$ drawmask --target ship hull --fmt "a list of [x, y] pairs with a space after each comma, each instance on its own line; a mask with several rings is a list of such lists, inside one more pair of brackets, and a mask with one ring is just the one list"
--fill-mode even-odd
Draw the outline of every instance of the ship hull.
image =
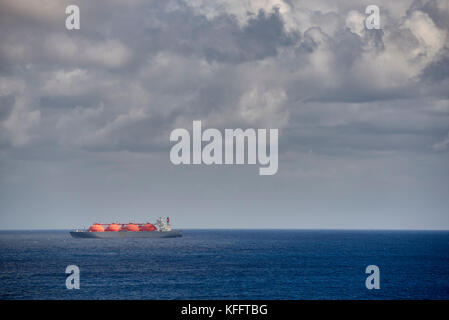
[[143, 231], [135, 232], [129, 231], [107, 232], [100, 232], [78, 231], [71, 231], [70, 233], [73, 238], [98, 238], [102, 239], [125, 238], [169, 238], [182, 237], [182, 230], [173, 230], [171, 231]]

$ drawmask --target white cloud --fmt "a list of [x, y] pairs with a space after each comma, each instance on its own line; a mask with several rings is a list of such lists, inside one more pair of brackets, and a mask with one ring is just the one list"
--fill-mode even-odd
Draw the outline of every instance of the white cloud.
[[449, 146], [449, 132], [448, 134], [443, 140], [436, 143], [432, 146], [433, 150], [438, 151], [443, 151], [448, 150]]
[[283, 105], [287, 97], [287, 96], [284, 90], [279, 88], [266, 88], [254, 87], [242, 95], [239, 102], [236, 107], [238, 115], [242, 120], [252, 126], [264, 128], [281, 128], [285, 126], [288, 120], [288, 114], [287, 110], [283, 108]]
[[350, 31], [357, 34], [361, 37], [363, 36], [365, 29], [365, 20], [366, 16], [360, 12], [355, 10], [351, 10], [348, 14], [345, 21], [346, 26], [350, 29]]
[[24, 96], [16, 97], [14, 106], [8, 118], [1, 123], [2, 128], [4, 128], [7, 132], [10, 144], [15, 147], [22, 147], [30, 143], [32, 139], [36, 137], [33, 133], [32, 130], [37, 127], [40, 122], [41, 118], [41, 114], [40, 110], [30, 110], [28, 107], [29, 101]]
[[68, 37], [62, 34], [54, 34], [49, 37], [45, 43], [46, 53], [48, 56], [53, 57], [63, 62], [67, 61], [75, 64], [100, 65], [107, 68], [116, 68], [121, 67], [127, 63], [131, 57], [131, 52], [121, 41], [114, 39], [109, 39], [97, 41], [74, 37]]
[[85, 93], [91, 87], [93, 79], [86, 69], [75, 68], [75, 69], [68, 71], [62, 70], [58, 70], [50, 73], [47, 80], [43, 86], [42, 90], [47, 94], [56, 95], [72, 95]]
[[423, 59], [425, 64], [435, 57], [439, 50], [443, 48], [446, 40], [447, 32], [444, 30], [439, 29], [426, 13], [417, 10], [411, 13], [410, 18], [406, 19], [403, 26], [411, 30], [413, 34], [418, 40], [420, 44], [411, 53], [412, 57], [419, 60]]

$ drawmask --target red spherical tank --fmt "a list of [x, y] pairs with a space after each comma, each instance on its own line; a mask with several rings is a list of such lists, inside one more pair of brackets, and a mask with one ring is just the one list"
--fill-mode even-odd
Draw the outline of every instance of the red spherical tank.
[[90, 232], [104, 232], [104, 227], [102, 225], [98, 224], [94, 224], [87, 230]]
[[135, 232], [139, 231], [139, 229], [137, 225], [131, 223], [129, 224], [125, 225], [127, 226], [122, 227], [122, 230], [127, 231]]
[[140, 231], [155, 231], [157, 230], [155, 226], [153, 224], [149, 223], [148, 223], [144, 225], [140, 228]]
[[120, 230], [120, 226], [117, 224], [113, 223], [111, 224], [107, 227], [105, 231], [110, 232], [116, 232]]

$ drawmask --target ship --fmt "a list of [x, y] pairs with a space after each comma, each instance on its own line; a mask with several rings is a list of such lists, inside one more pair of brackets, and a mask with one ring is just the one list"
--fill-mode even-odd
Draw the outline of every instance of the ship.
[[169, 238], [182, 237], [182, 230], [175, 230], [171, 228], [169, 217], [164, 221], [163, 217], [159, 217], [155, 224], [149, 223], [129, 223], [125, 224], [121, 223], [94, 223], [87, 229], [80, 230], [78, 229], [71, 231], [70, 233], [73, 238], [102, 238], [106, 239], [115, 238]]

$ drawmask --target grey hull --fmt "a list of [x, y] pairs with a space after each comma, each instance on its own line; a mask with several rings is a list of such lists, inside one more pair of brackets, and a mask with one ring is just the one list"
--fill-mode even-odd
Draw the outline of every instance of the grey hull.
[[133, 232], [129, 231], [107, 232], [100, 232], [78, 231], [71, 231], [70, 233], [73, 238], [100, 238], [104, 239], [121, 238], [167, 238], [182, 237], [182, 230], [173, 230], [171, 231], [145, 231]]

